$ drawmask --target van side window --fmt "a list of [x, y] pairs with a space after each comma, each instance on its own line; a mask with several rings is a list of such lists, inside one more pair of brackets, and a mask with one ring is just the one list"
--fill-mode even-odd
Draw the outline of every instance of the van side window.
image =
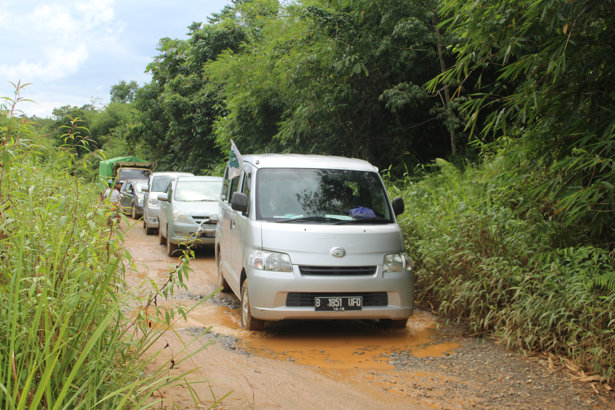
[[221, 197], [222, 202], [228, 202], [230, 197], [229, 189], [230, 187], [230, 182], [228, 179], [228, 171], [229, 173], [228, 167], [226, 167], [223, 178], [223, 184], [222, 188]]
[[248, 211], [250, 208], [250, 191], [251, 173], [245, 172], [246, 173], [242, 173], [243, 179], [241, 192], [247, 196], [248, 200]]
[[235, 177], [231, 180], [230, 181], [229, 193], [227, 198], [227, 202], [230, 203], [232, 198], [232, 194], [237, 191], [238, 185], [239, 187], [240, 176], [236, 176], [238, 177]]

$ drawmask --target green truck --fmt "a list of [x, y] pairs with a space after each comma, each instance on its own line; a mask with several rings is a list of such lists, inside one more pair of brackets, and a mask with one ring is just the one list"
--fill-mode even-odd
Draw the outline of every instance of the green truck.
[[148, 179], [150, 174], [152, 171], [152, 163], [134, 156], [125, 156], [121, 157], [117, 157], [104, 160], [99, 162], [99, 183], [102, 189], [109, 187], [109, 181], [119, 181], [123, 184], [127, 179]]

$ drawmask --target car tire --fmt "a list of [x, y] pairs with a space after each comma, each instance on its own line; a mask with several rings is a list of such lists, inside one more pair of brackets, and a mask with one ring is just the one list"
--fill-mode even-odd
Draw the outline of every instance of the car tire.
[[163, 230], [159, 229], [158, 234], [159, 240], [159, 244], [162, 245], [166, 245], [166, 238], [162, 235], [162, 231]]
[[131, 208], [131, 216], [133, 219], [137, 219], [136, 207], [133, 201]]
[[226, 293], [230, 291], [231, 289], [224, 277], [220, 267], [220, 253], [218, 250], [218, 254], [216, 259], [217, 263], [217, 284], [218, 288], [221, 288], [221, 291]]
[[180, 247], [176, 244], [171, 243], [170, 239], [169, 238], [169, 227], [167, 224], [166, 229], [166, 231], [167, 235], [165, 239], [167, 240], [165, 240], [167, 247], [167, 255], [170, 257], [174, 256], [178, 256], [177, 250], [178, 252], [179, 248]]
[[240, 307], [241, 319], [241, 324], [243, 329], [252, 331], [253, 330], [257, 331], [259, 330], [263, 330], [264, 326], [264, 321], [259, 319], [254, 318], [251, 314], [251, 309], [250, 305], [249, 296], [248, 280], [246, 278], [242, 284], [241, 291]]
[[147, 223], [145, 227], [146, 233], [146, 235], [154, 235], [156, 232], [156, 228], [151, 228], [147, 226]]
[[166, 241], [167, 247], [167, 254], [169, 257], [178, 256], [179, 254], [179, 246], [175, 244], [171, 243], [171, 242], [167, 237]]

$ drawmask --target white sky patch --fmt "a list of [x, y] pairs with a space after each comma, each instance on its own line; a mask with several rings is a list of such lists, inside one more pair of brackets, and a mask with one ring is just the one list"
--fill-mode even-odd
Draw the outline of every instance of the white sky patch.
[[[90, 56], [90, 50], [105, 42], [112, 42], [121, 30], [121, 26], [114, 23], [114, 0], [98, 0], [94, 2], [73, 0], [49, 2], [29, 8], [27, 13], [22, 14], [24, 8], [13, 3], [3, 10], [0, 22], [4, 31], [11, 34], [15, 54], [21, 57], [18, 61], [5, 54], [0, 69], [0, 78], [6, 78], [10, 81], [15, 81], [19, 78], [27, 78], [29, 82], [43, 82], [57, 80], [77, 72]], [[29, 48], [23, 52], [22, 45]], [[33, 1], [25, 1], [26, 5]]]
[[37, 103], [24, 103], [22, 109], [27, 115], [51, 116], [51, 107], [80, 106], [96, 101], [109, 101], [111, 87], [123, 81], [136, 81], [140, 86], [152, 79], [145, 71], [146, 67], [159, 52], [156, 47], [162, 37], [186, 38], [187, 28], [194, 21], [206, 22], [211, 13], [220, 11], [230, 0], [97, 0], [0, 0], [0, 97], [13, 97], [14, 89], [9, 83], [31, 83], [22, 92], [23, 97], [33, 100]]
[[11, 79], [16, 78], [28, 78], [32, 81], [43, 80], [50, 81], [65, 77], [67, 75], [77, 72], [82, 63], [87, 59], [88, 55], [85, 44], [80, 44], [73, 48], [67, 50], [53, 47], [44, 51], [44, 58], [38, 61], [30, 61], [22, 60], [17, 64], [10, 66], [4, 64], [0, 65], [0, 77]]

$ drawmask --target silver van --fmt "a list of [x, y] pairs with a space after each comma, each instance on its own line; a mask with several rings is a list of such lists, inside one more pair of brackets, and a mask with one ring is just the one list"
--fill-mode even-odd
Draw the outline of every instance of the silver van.
[[164, 193], [158, 195], [158, 199], [161, 203], [159, 215], [159, 244], [167, 246], [167, 256], [174, 256], [181, 243], [192, 247], [203, 246], [211, 246], [215, 244], [214, 240], [216, 229], [219, 199], [222, 185], [222, 178], [211, 176], [180, 176], [171, 180]]
[[405, 327], [407, 320], [413, 313], [414, 297], [414, 278], [409, 259], [404, 250], [402, 234], [394, 216], [404, 211], [403, 199], [395, 198], [391, 203], [376, 167], [363, 160], [316, 155], [265, 154], [241, 156], [240, 175], [229, 178], [229, 167], [225, 172], [215, 239], [218, 285], [225, 291], [232, 290], [241, 301], [241, 327], [250, 330], [261, 330], [265, 322], [286, 319], [376, 319], [391, 327]]
[[150, 175], [147, 185], [141, 189], [144, 193], [143, 212], [143, 227], [146, 231], [147, 236], [155, 234], [159, 226], [159, 222], [160, 202], [157, 198], [158, 194], [163, 193], [172, 179], [181, 176], [192, 176], [192, 173], [184, 172], [155, 172]]

